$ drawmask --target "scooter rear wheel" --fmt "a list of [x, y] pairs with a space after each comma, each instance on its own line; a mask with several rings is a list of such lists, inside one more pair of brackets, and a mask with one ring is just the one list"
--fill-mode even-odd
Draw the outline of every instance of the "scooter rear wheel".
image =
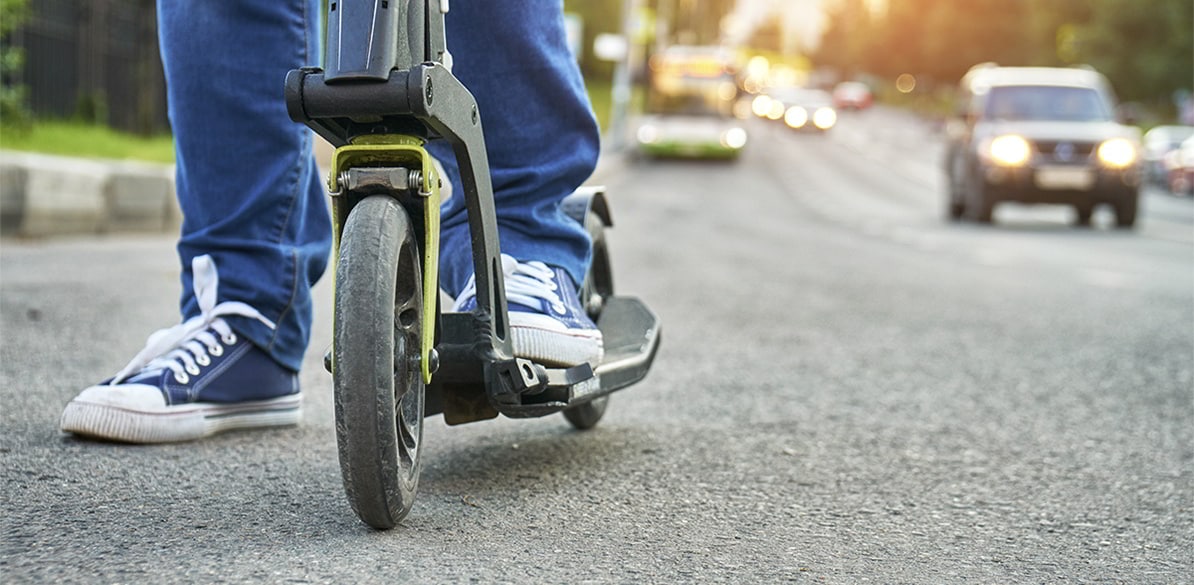
[[[592, 261], [581, 287], [580, 299], [590, 318], [596, 321], [600, 314], [604, 298], [612, 296], [614, 292], [611, 263], [605, 233], [605, 226], [598, 214], [590, 212], [585, 215], [584, 225], [591, 239], [593, 248]], [[566, 420], [579, 430], [587, 430], [593, 428], [603, 416], [608, 404], [609, 396], [604, 396], [562, 411]]]
[[360, 200], [351, 210], [343, 228], [335, 280], [333, 372], [337, 444], [344, 486], [352, 508], [365, 523], [377, 529], [391, 529], [409, 513], [415, 497], [420, 470], [425, 391], [419, 364], [423, 309], [419, 252], [406, 211], [391, 197], [379, 195]]

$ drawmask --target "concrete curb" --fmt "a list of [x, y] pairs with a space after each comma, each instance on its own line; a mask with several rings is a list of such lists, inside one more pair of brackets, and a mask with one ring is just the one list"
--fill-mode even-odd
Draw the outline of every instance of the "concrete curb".
[[[31, 238], [76, 235], [94, 235], [118, 233], [178, 233], [182, 218], [175, 194], [173, 165], [66, 157], [32, 153], [0, 150], [0, 235]], [[625, 157], [618, 153], [604, 151], [588, 184], [603, 184], [625, 169]], [[322, 168], [326, 169], [331, 147], [320, 149], [317, 145], [316, 154]]]
[[83, 159], [22, 152], [0, 151], [0, 232], [7, 236], [34, 237], [139, 232], [150, 233], [177, 232], [181, 219], [174, 191], [174, 166], [139, 162]]

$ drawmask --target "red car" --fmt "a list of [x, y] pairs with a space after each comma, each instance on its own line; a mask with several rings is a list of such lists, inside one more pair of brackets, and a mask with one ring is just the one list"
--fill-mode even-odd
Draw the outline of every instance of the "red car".
[[1166, 161], [1169, 172], [1169, 186], [1172, 193], [1176, 195], [1189, 195], [1194, 196], [1194, 136], [1183, 141], [1179, 149], [1170, 153], [1171, 160]]
[[837, 85], [832, 92], [834, 107], [839, 110], [853, 109], [854, 110], [862, 110], [871, 106], [873, 102], [873, 96], [868, 86], [863, 83], [854, 81], [844, 82]]

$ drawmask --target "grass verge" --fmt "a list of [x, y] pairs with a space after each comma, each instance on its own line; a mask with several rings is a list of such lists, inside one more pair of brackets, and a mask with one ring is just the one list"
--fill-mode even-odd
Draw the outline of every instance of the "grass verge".
[[28, 132], [4, 130], [0, 135], [0, 148], [57, 155], [89, 158], [126, 159], [165, 163], [174, 163], [174, 151], [171, 136], [143, 137], [120, 132], [104, 126], [64, 121], [38, 120]]

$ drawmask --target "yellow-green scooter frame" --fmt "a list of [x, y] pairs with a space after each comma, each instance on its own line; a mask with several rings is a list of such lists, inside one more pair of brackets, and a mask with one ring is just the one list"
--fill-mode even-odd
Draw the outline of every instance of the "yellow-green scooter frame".
[[[424, 383], [430, 383], [432, 374], [430, 354], [433, 348], [438, 298], [438, 271], [440, 228], [440, 178], [432, 157], [423, 146], [424, 141], [417, 137], [390, 134], [386, 135], [366, 135], [355, 138], [352, 143], [336, 149], [332, 159], [329, 181], [329, 191], [335, 195], [341, 191], [340, 178], [342, 172], [354, 167], [402, 166], [421, 169], [422, 184], [420, 194], [424, 198], [423, 287], [423, 314], [420, 364]], [[333, 196], [331, 206], [333, 226], [333, 264], [338, 263], [341, 234], [350, 209], [350, 203], [345, 197]]]

